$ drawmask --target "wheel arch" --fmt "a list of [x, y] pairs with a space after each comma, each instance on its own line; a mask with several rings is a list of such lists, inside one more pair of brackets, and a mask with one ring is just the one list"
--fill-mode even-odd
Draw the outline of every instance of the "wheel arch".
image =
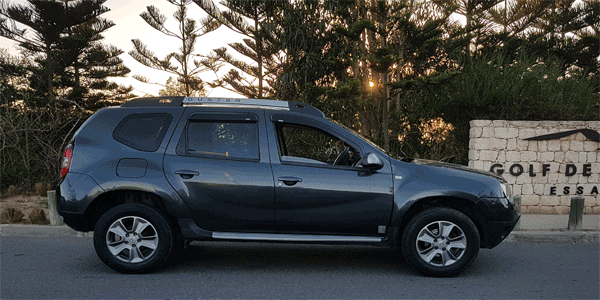
[[[424, 210], [435, 207], [445, 207], [454, 209], [466, 215], [475, 225], [479, 234], [481, 242], [481, 247], [484, 248], [487, 246], [487, 232], [486, 219], [482, 210], [472, 201], [458, 197], [435, 196], [431, 197], [423, 198], [415, 202], [406, 210], [401, 219], [399, 226], [399, 234], [401, 235], [404, 229], [415, 215]], [[400, 235], [397, 240], [400, 241], [402, 237]]]
[[154, 207], [158, 209], [171, 219], [173, 224], [177, 225], [176, 218], [170, 212], [170, 208], [166, 200], [158, 194], [146, 191], [131, 189], [120, 189], [103, 193], [92, 200], [86, 209], [84, 214], [86, 222], [86, 229], [89, 231], [93, 231], [96, 224], [102, 215], [112, 208], [125, 203], [138, 203]]

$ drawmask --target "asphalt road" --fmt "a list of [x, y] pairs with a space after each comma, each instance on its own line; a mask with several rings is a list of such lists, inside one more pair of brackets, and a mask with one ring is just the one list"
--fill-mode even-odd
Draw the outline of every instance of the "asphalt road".
[[542, 243], [506, 242], [491, 250], [482, 249], [474, 264], [459, 276], [451, 278], [434, 278], [424, 277], [409, 267], [398, 252], [388, 248], [360, 246], [332, 246], [287, 244], [194, 242], [186, 250], [178, 252], [169, 259], [164, 267], [155, 273], [142, 275], [122, 275], [108, 268], [96, 256], [91, 239], [74, 237], [54, 238], [2, 237], [0, 241], [0, 299], [76, 298], [81, 299], [105, 298], [118, 299], [150, 298], [154, 299], [181, 298], [547, 298], [575, 298], [600, 299], [600, 246], [594, 244], [580, 245]]

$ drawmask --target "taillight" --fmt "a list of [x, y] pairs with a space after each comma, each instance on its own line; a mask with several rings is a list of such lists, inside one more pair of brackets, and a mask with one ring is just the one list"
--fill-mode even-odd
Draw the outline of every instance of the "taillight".
[[73, 148], [74, 148], [72, 144], [69, 144], [66, 148], [64, 152], [62, 161], [61, 166], [61, 178], [64, 178], [68, 172], [70, 167], [72, 157], [73, 153]]

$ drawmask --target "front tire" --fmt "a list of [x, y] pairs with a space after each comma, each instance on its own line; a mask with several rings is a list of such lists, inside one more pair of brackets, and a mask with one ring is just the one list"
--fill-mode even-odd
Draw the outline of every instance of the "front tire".
[[109, 210], [100, 218], [95, 227], [94, 234], [94, 246], [99, 257], [106, 265], [115, 270], [124, 273], [146, 273], [157, 269], [169, 256], [174, 244], [173, 230], [167, 218], [161, 211], [149, 206], [138, 204], [123, 204]]
[[466, 215], [454, 209], [442, 207], [426, 209], [414, 216], [404, 230], [402, 238], [402, 251], [409, 264], [419, 271], [430, 276], [443, 277], [456, 275], [471, 265], [479, 252], [480, 242], [479, 234], [475, 225]]

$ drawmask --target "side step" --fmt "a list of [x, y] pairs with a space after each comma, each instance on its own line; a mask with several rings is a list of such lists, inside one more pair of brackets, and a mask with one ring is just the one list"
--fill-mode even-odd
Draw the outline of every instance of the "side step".
[[215, 239], [238, 240], [272, 241], [302, 242], [343, 242], [376, 243], [381, 242], [383, 238], [381, 237], [353, 236], [322, 235], [310, 235], [288, 234], [273, 234], [251, 233], [214, 232], [213, 231], [212, 236]]

